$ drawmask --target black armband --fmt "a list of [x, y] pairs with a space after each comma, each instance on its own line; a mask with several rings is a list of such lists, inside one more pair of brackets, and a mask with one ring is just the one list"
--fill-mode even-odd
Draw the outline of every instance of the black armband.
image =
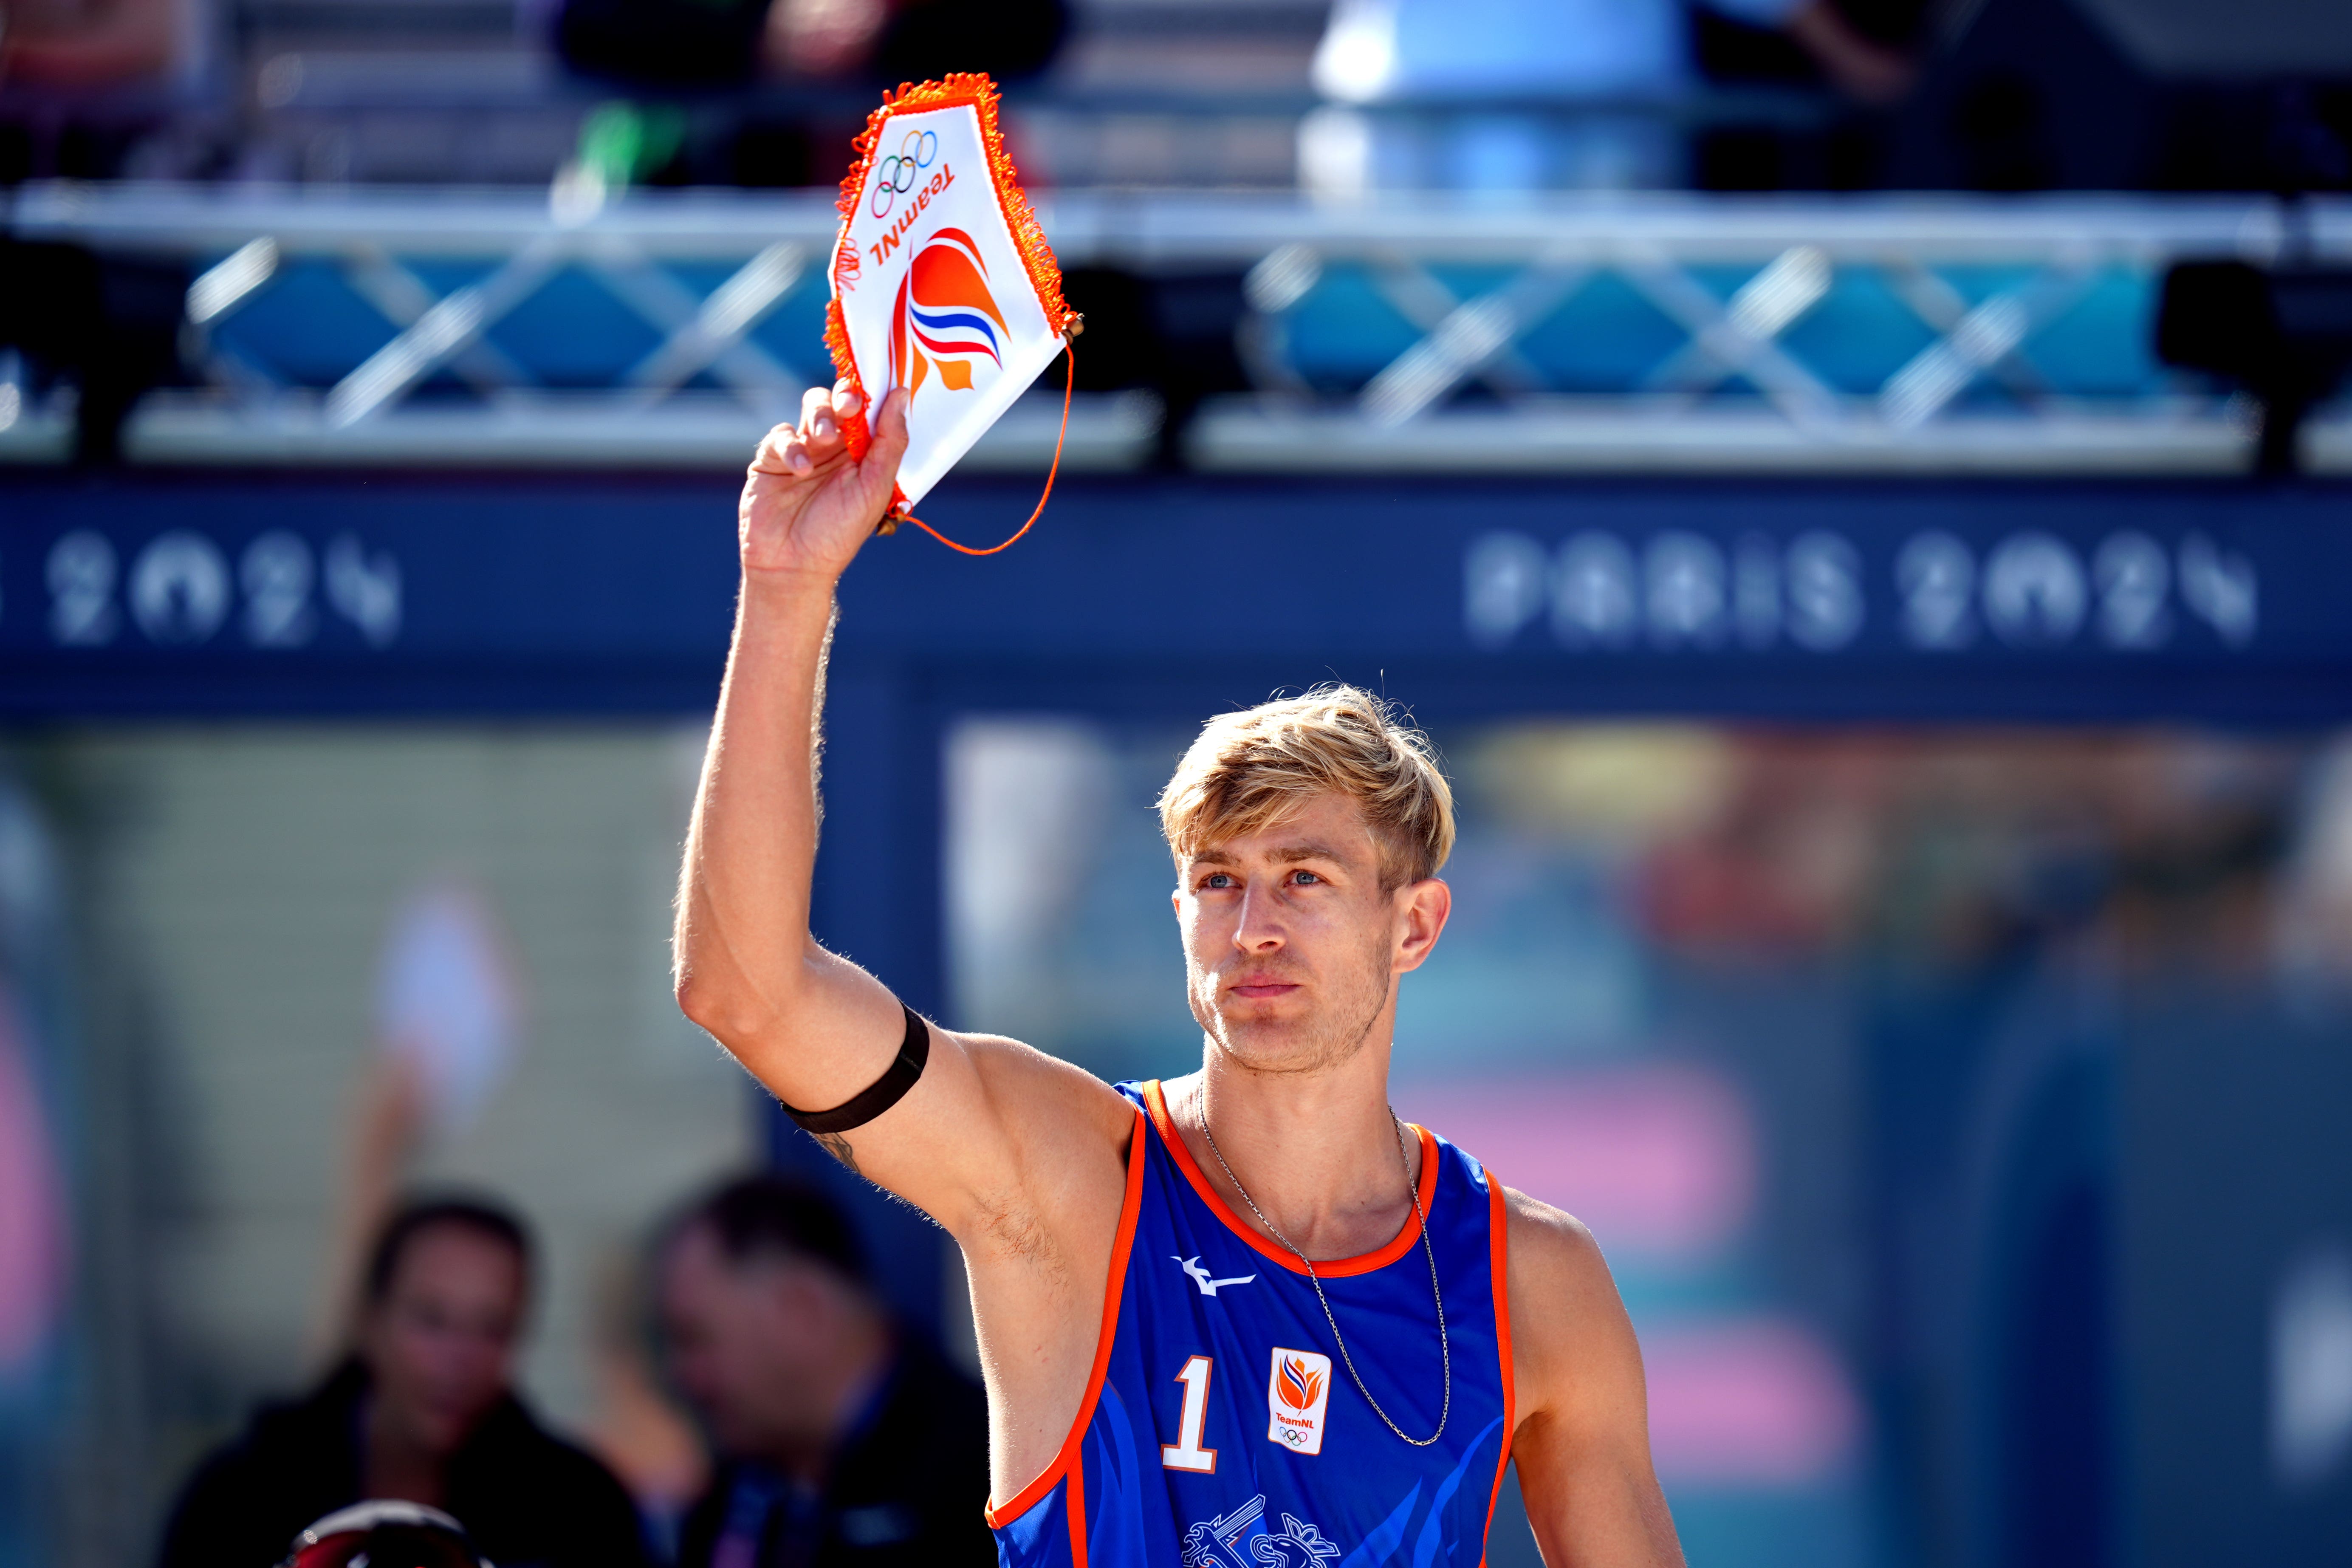
[[805, 1111], [784, 1104], [782, 1109], [803, 1129], [814, 1134], [837, 1134], [866, 1125], [897, 1104], [919, 1079], [927, 1063], [929, 1042], [929, 1026], [911, 1007], [905, 1007], [906, 1033], [896, 1059], [877, 1079], [855, 1097], [831, 1110]]

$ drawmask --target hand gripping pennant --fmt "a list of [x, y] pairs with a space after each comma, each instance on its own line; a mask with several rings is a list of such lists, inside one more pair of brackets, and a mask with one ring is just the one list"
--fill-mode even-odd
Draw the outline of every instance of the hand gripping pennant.
[[[858, 157], [841, 187], [842, 226], [832, 267], [826, 336], [838, 375], [860, 394], [859, 413], [845, 423], [848, 450], [862, 458], [871, 437], [866, 416], [893, 388], [908, 388], [909, 441], [882, 531], [907, 521], [965, 553], [990, 554], [949, 541], [908, 512], [1059, 354], [1080, 325], [1063, 300], [1059, 269], [1003, 148], [995, 87], [986, 75], [952, 75], [889, 94], [855, 145]], [[1048, 498], [1060, 453], [1060, 438], [1045, 489]], [[1062, 430], [1066, 431], [1070, 388], [1066, 384]]]

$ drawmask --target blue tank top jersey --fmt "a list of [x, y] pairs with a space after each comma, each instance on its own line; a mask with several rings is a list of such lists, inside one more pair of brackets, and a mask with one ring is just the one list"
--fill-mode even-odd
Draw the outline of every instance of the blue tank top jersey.
[[[1411, 1447], [1381, 1422], [1353, 1382], [1299, 1261], [1241, 1221], [1213, 1191], [1170, 1121], [1158, 1082], [1118, 1086], [1139, 1109], [1092, 1378], [1069, 1436], [1052, 1465], [1017, 1496], [987, 1512], [1005, 1568], [1484, 1568], [1486, 1538], [1514, 1429], [1501, 1188], [1474, 1159], [1421, 1128], [1421, 1196], [1442, 1289], [1452, 1369], [1452, 1408], [1438, 1443]], [[1378, 1252], [1317, 1266], [1347, 1348], [1373, 1398], [1413, 1438], [1438, 1426], [1444, 1375], [1429, 1271], [1415, 1219]]]

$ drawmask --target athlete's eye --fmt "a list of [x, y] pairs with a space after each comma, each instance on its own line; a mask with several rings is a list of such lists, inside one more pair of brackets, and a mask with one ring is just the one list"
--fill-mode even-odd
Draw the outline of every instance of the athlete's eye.
[[1203, 879], [1201, 885], [1204, 889], [1220, 890], [1234, 886], [1232, 877], [1228, 873], [1210, 873]]
[[1293, 879], [1296, 885], [1319, 885], [1323, 880], [1318, 874], [1309, 870], [1300, 869], [1293, 872]]

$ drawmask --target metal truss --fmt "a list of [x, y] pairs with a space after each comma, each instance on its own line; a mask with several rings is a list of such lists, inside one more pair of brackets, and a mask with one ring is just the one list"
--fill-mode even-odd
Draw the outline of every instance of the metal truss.
[[[2209, 389], [2147, 374], [2129, 385], [2072, 386], [2037, 358], [2037, 342], [2105, 278], [2150, 278], [2179, 257], [2279, 258], [2293, 241], [2322, 258], [2352, 258], [2352, 205], [2318, 204], [2290, 226], [2274, 205], [2252, 201], [1622, 198], [1470, 205], [1425, 199], [1357, 205], [1176, 194], [1055, 197], [1040, 213], [1066, 264], [1243, 276], [1245, 307], [1235, 342], [1257, 391], [1205, 405], [1184, 442], [1198, 467], [1252, 470], [1696, 468], [1722, 470], [2221, 471], [2246, 460], [2246, 412]], [[821, 298], [835, 214], [822, 195], [656, 194], [602, 203], [574, 194], [362, 192], [263, 197], [184, 187], [49, 185], [19, 194], [16, 231], [182, 258], [192, 267], [184, 345], [205, 386], [150, 396], [125, 437], [136, 461], [735, 466], [765, 425], [792, 413], [803, 386], [829, 378], [820, 348], [758, 335], [779, 309]], [[298, 262], [383, 317], [386, 340], [325, 381], [301, 382], [238, 347], [236, 321], [300, 269]], [[594, 386], [554, 384], [497, 330], [562, 280], [586, 279], [653, 344]], [[1538, 345], [1542, 331], [1603, 280], [1613, 280], [1680, 338], [1664, 358], [1618, 384], [1564, 393]], [[1845, 289], [1866, 287], [1908, 311], [1926, 344], [1866, 390], [1809, 361], [1790, 333]], [[1298, 327], [1349, 280], [1411, 337], [1382, 366], [1339, 379], [1300, 345]], [[1157, 403], [1136, 395], [1079, 401], [1066, 460], [1083, 468], [1134, 466], [1153, 449]], [[63, 447], [58, 418], [0, 364], [1, 455], [36, 460]], [[1041, 467], [1052, 440], [1049, 411], [1021, 407], [971, 457], [978, 466]], [[2314, 467], [2352, 468], [2352, 416], [2326, 411], [2306, 435]], [[2147, 321], [2104, 320], [2101, 352], [2144, 356]]]
[[[2265, 203], [1869, 198], [1841, 203], [1675, 198], [1575, 204], [1509, 213], [1418, 206], [1349, 215], [1310, 211], [1297, 234], [1257, 260], [1246, 281], [1243, 348], [1263, 393], [1207, 408], [1192, 433], [1194, 457], [1206, 467], [1258, 470], [1404, 469], [1535, 472], [1566, 469], [1763, 471], [2217, 472], [2244, 466], [2252, 439], [2251, 407], [2186, 378], [2153, 374], [2130, 389], [2070, 387], [2035, 361], [2035, 342], [2104, 279], [2126, 275], [2149, 287], [2173, 259], [2231, 256], [2272, 261], [2300, 243], [2318, 256], [2352, 260], [2352, 211], [2340, 203], [2312, 214], [2301, 237]], [[1527, 353], [1527, 338], [1584, 289], [1612, 276], [1682, 334], [1682, 344], [1644, 374], [1606, 393], [1549, 391]], [[1360, 274], [1420, 337], [1356, 388], [1316, 395], [1291, 343], [1290, 316], [1341, 270]], [[1863, 280], [1902, 305], [1928, 341], [1871, 390], [1839, 389], [1783, 338], [1838, 290]], [[2306, 459], [2317, 469], [2352, 470], [2352, 414], [2340, 404], [2306, 428]], [[1458, 298], [1438, 274], [1446, 266], [1514, 269], [1484, 292]], [[2113, 357], [2148, 355], [2152, 319], [2106, 323]], [[1961, 272], [2010, 274], [2003, 286], [1969, 298], [1953, 280]], [[1699, 274], [1753, 268], [1727, 298]]]

